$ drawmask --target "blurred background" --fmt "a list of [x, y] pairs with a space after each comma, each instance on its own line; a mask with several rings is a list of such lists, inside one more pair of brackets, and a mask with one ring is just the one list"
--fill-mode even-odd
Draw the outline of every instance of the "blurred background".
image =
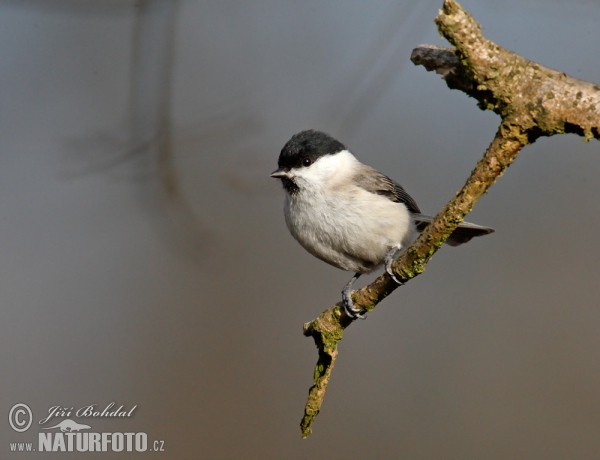
[[[0, 0], [0, 357], [2, 364], [0, 447], [3, 458], [48, 458], [48, 453], [9, 453], [9, 442], [37, 442], [41, 421], [52, 407], [137, 406], [131, 418], [73, 419], [97, 432], [147, 432], [149, 442], [163, 439], [165, 452], [151, 455], [167, 459], [305, 458], [492, 459], [596, 459], [600, 448], [600, 242], [599, 144], [571, 135], [542, 139], [527, 148], [467, 219], [496, 229], [496, 233], [459, 248], [444, 247], [428, 265], [426, 273], [395, 292], [367, 318], [346, 330], [326, 399], [311, 436], [302, 441], [299, 426], [316, 359], [315, 346], [302, 335], [302, 325], [339, 300], [341, 288], [351, 276], [314, 259], [293, 241], [284, 224], [281, 184], [269, 178], [283, 144], [295, 133], [308, 127], [327, 131], [345, 143], [359, 159], [399, 181], [426, 212], [434, 215], [462, 185], [495, 133], [499, 119], [494, 113], [480, 111], [462, 92], [450, 91], [439, 77], [409, 63], [411, 49], [422, 43], [444, 45], [433, 22], [443, 0], [304, 1]], [[462, 5], [482, 24], [486, 37], [526, 57], [584, 80], [600, 82], [600, 4], [595, 0], [463, 0]], [[26, 403], [33, 412], [33, 426], [25, 434], [12, 431], [6, 417], [15, 403]], [[86, 458], [127, 458], [145, 453], [85, 453]]]

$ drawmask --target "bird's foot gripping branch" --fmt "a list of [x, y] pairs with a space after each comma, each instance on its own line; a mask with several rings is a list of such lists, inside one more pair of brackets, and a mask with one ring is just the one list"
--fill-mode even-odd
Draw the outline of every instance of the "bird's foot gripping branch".
[[[477, 201], [513, 162], [522, 148], [540, 137], [566, 133], [580, 134], [585, 140], [600, 139], [600, 86], [576, 79], [528, 60], [499, 46], [483, 37], [479, 24], [455, 0], [445, 0], [436, 23], [441, 34], [454, 46], [453, 50], [430, 46], [419, 46], [412, 52], [411, 60], [416, 64], [442, 74], [449, 88], [461, 90], [475, 99], [482, 110], [491, 110], [500, 115], [501, 121], [494, 138], [462, 188], [423, 231], [418, 239], [392, 263], [392, 268], [396, 278], [404, 283], [423, 272], [429, 260], [461, 222]], [[302, 436], [307, 437], [321, 406], [338, 352], [337, 346], [343, 335], [343, 330], [353, 322], [338, 304], [322, 313], [318, 318], [304, 325], [304, 334], [313, 338], [320, 354], [314, 373], [314, 384], [311, 388], [301, 424]], [[372, 311], [378, 303], [399, 286], [386, 272], [368, 286], [352, 294], [354, 306], [362, 313]]]

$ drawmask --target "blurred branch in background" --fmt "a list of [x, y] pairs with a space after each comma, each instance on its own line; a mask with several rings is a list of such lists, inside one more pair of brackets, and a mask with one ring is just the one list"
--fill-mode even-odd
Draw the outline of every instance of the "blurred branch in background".
[[[118, 139], [111, 133], [99, 132], [82, 139], [69, 140], [69, 149], [76, 153], [78, 162], [84, 165], [63, 174], [66, 177], [77, 177], [115, 169], [127, 165], [133, 168], [133, 176], [140, 190], [140, 199], [149, 210], [167, 241], [173, 242], [193, 260], [199, 260], [206, 246], [205, 242], [208, 232], [194, 213], [186, 198], [176, 166], [176, 151], [173, 140], [173, 129], [172, 112], [173, 96], [172, 91], [175, 66], [177, 19], [180, 4], [178, 0], [138, 0], [133, 3], [134, 18], [132, 39], [131, 72], [129, 95], [129, 110], [125, 135]], [[131, 7], [131, 2], [115, 12], [122, 14]], [[88, 13], [97, 13], [93, 7]]]
[[[411, 61], [442, 74], [449, 88], [461, 90], [477, 100], [480, 108], [491, 110], [501, 116], [501, 122], [495, 137], [462, 188], [440, 212], [420, 236], [392, 265], [396, 276], [404, 283], [422, 273], [431, 258], [474, 205], [514, 160], [523, 147], [532, 143], [541, 136], [551, 136], [555, 134], [573, 133], [583, 136], [585, 140], [600, 139], [600, 86], [576, 79], [528, 60], [499, 46], [483, 37], [479, 24], [455, 0], [445, 0], [443, 8], [436, 20], [439, 31], [455, 48], [450, 50], [429, 46], [421, 46], [413, 50]], [[304, 335], [313, 337], [318, 348], [319, 358], [314, 371], [315, 384], [311, 388], [301, 424], [302, 436], [306, 437], [312, 432], [312, 424], [319, 412], [337, 355], [337, 344], [342, 338], [343, 330], [353, 322], [343, 312], [340, 303], [322, 313], [320, 317], [304, 325]], [[368, 286], [353, 294], [354, 304], [363, 312], [372, 311], [378, 303], [399, 286], [385, 273]]]
[[178, 0], [139, 0], [137, 4], [136, 23], [134, 34], [134, 64], [131, 83], [131, 126], [134, 144], [138, 149], [140, 145], [156, 167], [158, 190], [148, 190], [150, 199], [157, 201], [159, 206], [167, 215], [168, 233], [175, 235], [176, 243], [195, 259], [204, 246], [206, 233], [186, 199], [176, 167], [174, 146], [172, 136], [172, 119], [171, 114], [173, 75], [175, 71], [175, 36], [179, 4]]

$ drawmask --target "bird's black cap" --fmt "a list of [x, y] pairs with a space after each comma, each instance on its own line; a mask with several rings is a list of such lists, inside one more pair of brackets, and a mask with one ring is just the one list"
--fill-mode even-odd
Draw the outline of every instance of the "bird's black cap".
[[334, 154], [346, 149], [346, 147], [340, 142], [323, 132], [312, 130], [305, 130], [293, 136], [285, 145], [281, 151], [278, 162], [279, 168], [288, 169], [301, 167], [305, 159], [309, 159], [312, 163], [322, 156]]

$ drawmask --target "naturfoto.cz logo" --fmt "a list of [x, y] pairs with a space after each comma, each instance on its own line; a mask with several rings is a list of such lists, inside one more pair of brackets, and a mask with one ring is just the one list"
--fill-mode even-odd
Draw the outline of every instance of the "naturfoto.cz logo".
[[[81, 423], [70, 418], [59, 421], [54, 420], [54, 425], [40, 428], [49, 432], [38, 432], [37, 446], [32, 442], [9, 442], [9, 448], [10, 452], [30, 452], [34, 451], [59, 452], [128, 452], [164, 451], [164, 440], [153, 440], [149, 446], [147, 433], [141, 432], [104, 432], [100, 433], [92, 431], [92, 427], [86, 423]], [[108, 418], [131, 417], [137, 405], [128, 410], [122, 405], [115, 409], [116, 404], [112, 402], [102, 410], [98, 409], [96, 404], [82, 407], [76, 410], [72, 407], [53, 406], [48, 411], [48, 415], [39, 421], [37, 425], [43, 425], [58, 417], [90, 418]], [[10, 408], [8, 420], [11, 427], [16, 433], [24, 433], [32, 427], [33, 413], [27, 404], [19, 403]]]

